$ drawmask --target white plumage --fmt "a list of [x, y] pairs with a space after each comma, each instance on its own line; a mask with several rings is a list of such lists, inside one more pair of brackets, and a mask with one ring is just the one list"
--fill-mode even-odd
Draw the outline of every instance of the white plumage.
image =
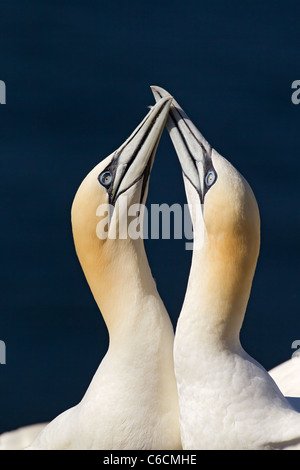
[[[271, 377], [263, 367], [245, 352], [240, 343], [239, 335], [249, 297], [260, 245], [260, 221], [258, 207], [253, 193], [247, 182], [231, 164], [210, 146], [177, 103], [173, 100], [167, 123], [168, 129], [180, 161], [194, 229], [194, 250], [186, 294], [175, 333], [175, 371], [178, 388], [182, 443], [184, 449], [283, 449], [300, 448], [300, 416], [283, 395]], [[155, 98], [170, 96], [163, 88], [152, 87]]]
[[290, 359], [278, 365], [269, 371], [270, 376], [272, 377], [280, 389], [282, 393], [286, 396], [292, 405], [300, 412], [300, 354], [296, 354]]
[[[84, 396], [79, 404], [63, 412], [43, 429], [27, 449], [107, 449], [181, 449], [180, 437], [178, 403], [173, 361], [173, 347], [174, 333], [170, 319], [157, 291], [146, 256], [142, 239], [120, 238], [119, 233], [121, 221], [129, 222], [128, 209], [131, 204], [145, 203], [149, 176], [157, 146], [164, 127], [170, 104], [170, 97], [163, 99], [153, 107], [139, 126], [119, 149], [96, 166], [87, 176], [79, 187], [72, 206], [72, 227], [76, 251], [87, 280], [108, 328], [110, 341], [108, 351], [98, 368]], [[109, 222], [98, 226], [101, 220], [99, 208], [104, 206], [110, 215]], [[126, 211], [120, 203], [121, 196], [126, 196]]]

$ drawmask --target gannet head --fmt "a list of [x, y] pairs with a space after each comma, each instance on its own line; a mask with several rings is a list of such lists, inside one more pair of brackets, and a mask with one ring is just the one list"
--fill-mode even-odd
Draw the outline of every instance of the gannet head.
[[[113, 297], [112, 289], [116, 286], [123, 288], [122, 283], [117, 281], [118, 276], [126, 278], [125, 267], [132, 263], [134, 258], [143, 254], [143, 242], [141, 237], [136, 240], [129, 232], [133, 218], [136, 224], [137, 217], [142, 227], [143, 212], [141, 204], [145, 204], [150, 173], [158, 143], [165, 124], [171, 101], [169, 96], [159, 101], [150, 111], [126, 141], [114, 152], [95, 166], [82, 182], [74, 198], [71, 214], [73, 235], [76, 251], [87, 280], [95, 297], [101, 288], [106, 289], [105, 295], [99, 293], [103, 301], [110, 296]], [[138, 204], [134, 211], [130, 211], [133, 204]], [[100, 283], [99, 278], [104, 272], [105, 276]], [[130, 272], [128, 266], [128, 272], [135, 273], [133, 268]]]
[[[167, 127], [182, 168], [184, 182], [194, 230], [193, 283], [197, 286], [197, 281], [203, 285], [205, 278], [206, 292], [207, 303], [213, 309], [214, 299], [220, 298], [225, 311], [225, 304], [233, 310], [233, 304], [239, 302], [244, 305], [248, 299], [258, 255], [260, 242], [260, 221], [257, 203], [254, 195], [249, 185], [242, 175], [223, 157], [213, 149], [174, 99], [173, 99], [167, 122]], [[168, 92], [159, 87], [151, 87], [156, 100], [169, 96]]]
[[[188, 201], [192, 207], [199, 206], [204, 222], [203, 227], [207, 236], [212, 236], [220, 238], [222, 234], [228, 238], [235, 238], [241, 234], [254, 241], [259, 239], [259, 213], [255, 197], [249, 185], [243, 176], [223, 157], [214, 149], [210, 145], [202, 135], [176, 101], [173, 99], [168, 119], [167, 126], [181, 165]], [[156, 98], [171, 96], [167, 92], [159, 87], [151, 87]], [[195, 210], [191, 216], [195, 215]]]
[[[147, 195], [149, 178], [157, 146], [164, 126], [172, 98], [168, 97], [162, 99], [153, 107], [131, 135], [118, 149], [94, 167], [82, 182], [75, 196], [72, 207], [72, 225], [75, 242], [95, 240], [98, 245], [104, 245], [107, 241], [122, 238], [127, 238], [127, 233], [119, 233], [121, 222], [124, 222], [123, 227], [128, 228], [127, 218], [131, 216], [124, 210], [126, 201], [128, 207], [135, 203], [144, 205]], [[119, 204], [122, 198], [124, 200], [120, 210]]]
[[[172, 98], [168, 97], [162, 99], [156, 104], [126, 141], [114, 152], [98, 164], [86, 177], [81, 184], [74, 199], [72, 209], [72, 222], [75, 238], [78, 230], [81, 236], [84, 230], [91, 237], [97, 234], [99, 240], [106, 240], [113, 237], [114, 231], [120, 224], [120, 217], [125, 217], [124, 211], [118, 211], [121, 197], [130, 205], [134, 203], [142, 204], [146, 201], [149, 178], [156, 150], [166, 119]], [[99, 217], [103, 218], [105, 213], [106, 224], [99, 224]]]

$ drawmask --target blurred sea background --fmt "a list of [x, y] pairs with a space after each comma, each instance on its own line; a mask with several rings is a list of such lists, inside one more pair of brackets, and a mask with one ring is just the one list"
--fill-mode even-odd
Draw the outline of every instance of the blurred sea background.
[[[35, 422], [51, 420], [61, 412], [80, 401], [108, 346], [107, 330], [86, 282], [74, 250], [70, 220], [71, 204], [80, 182], [97, 163], [116, 149], [132, 132], [154, 102], [149, 85], [163, 86], [174, 96], [210, 143], [240, 171], [252, 187], [259, 205], [261, 217], [261, 250], [241, 337], [244, 348], [268, 369], [290, 358], [293, 352], [292, 342], [300, 339], [300, 233], [300, 151], [300, 107], [291, 102], [292, 82], [300, 78], [300, 3], [296, 1], [263, 2], [259, 1], [140, 1], [83, 2], [77, 1], [26, 1], [0, 1], [0, 79], [6, 83], [6, 105], [0, 105], [1, 303], [0, 338], [6, 344], [6, 364], [0, 365], [0, 432]], [[184, 297], [192, 253], [184, 249], [186, 240], [158, 240], [145, 241], [150, 266], [175, 328]], [[186, 204], [180, 167], [168, 134], [164, 131], [157, 153], [151, 177], [147, 204]]]

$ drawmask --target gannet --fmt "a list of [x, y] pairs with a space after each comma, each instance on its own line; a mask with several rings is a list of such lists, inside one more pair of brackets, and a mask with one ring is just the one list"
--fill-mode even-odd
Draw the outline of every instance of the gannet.
[[[249, 297], [260, 246], [260, 217], [256, 199], [248, 183], [231, 164], [211, 147], [174, 99], [168, 117], [167, 126], [181, 165], [187, 198], [190, 207], [194, 233], [194, 249], [186, 294], [175, 332], [174, 351], [175, 372], [178, 388], [182, 444], [184, 449], [291, 449], [300, 447], [300, 416], [283, 395], [267, 371], [241, 347], [239, 335]], [[158, 87], [151, 87], [156, 99], [169, 96], [168, 92]]]
[[30, 445], [35, 438], [48, 423], [37, 423], [25, 426], [9, 431], [5, 432], [0, 435], [0, 450], [20, 450]]
[[[43, 429], [27, 450], [68, 449], [181, 449], [178, 402], [173, 360], [173, 349], [174, 331], [169, 317], [157, 290], [147, 259], [142, 238], [118, 237], [121, 221], [130, 222], [127, 210], [121, 209], [121, 196], [126, 196], [128, 206], [145, 202], [150, 172], [156, 150], [172, 99], [168, 97], [159, 101], [150, 111], [138, 127], [119, 149], [103, 160], [88, 174], [79, 187], [72, 205], [72, 226], [75, 248], [86, 278], [107, 326], [109, 334], [109, 348], [80, 403], [59, 415]], [[102, 225], [102, 234], [99, 225], [99, 209], [104, 206], [109, 214], [108, 222]], [[116, 229], [117, 237], [111, 236]]]
[[[269, 371], [269, 373], [285, 396], [290, 397], [289, 399], [297, 409], [299, 412], [300, 410], [300, 356], [298, 352], [288, 360], [276, 366]], [[292, 399], [296, 397], [296, 400]]]

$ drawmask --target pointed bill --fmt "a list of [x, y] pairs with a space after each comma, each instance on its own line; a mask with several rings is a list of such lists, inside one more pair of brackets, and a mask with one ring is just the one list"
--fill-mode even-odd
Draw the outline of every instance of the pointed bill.
[[143, 190], [141, 200], [143, 199], [145, 190], [147, 185], [156, 150], [163, 130], [165, 125], [172, 99], [173, 97], [169, 96], [160, 99], [130, 136], [115, 152], [111, 161], [102, 173], [108, 172], [112, 180], [107, 189], [109, 194], [110, 204], [115, 205], [119, 195], [123, 193], [138, 181], [143, 178]]
[[[205, 192], [205, 177], [211, 165], [211, 146], [206, 140], [177, 102], [173, 99], [167, 122], [167, 127], [172, 141], [178, 156], [182, 169], [183, 173], [195, 188], [199, 194], [202, 203], [203, 203]], [[169, 93], [161, 87], [155, 86], [151, 86], [152, 91], [156, 100], [160, 100], [164, 97], [172, 97]]]

